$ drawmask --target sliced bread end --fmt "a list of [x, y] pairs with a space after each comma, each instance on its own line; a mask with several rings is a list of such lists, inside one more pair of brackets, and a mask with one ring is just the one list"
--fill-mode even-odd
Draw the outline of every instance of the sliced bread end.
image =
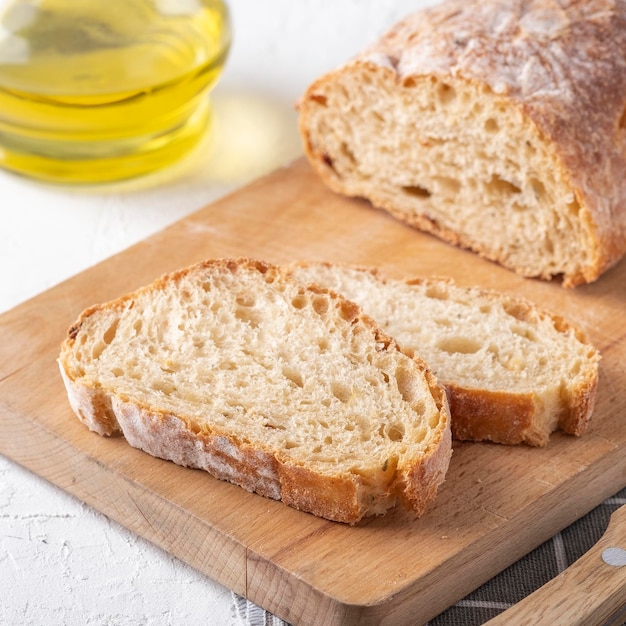
[[407, 354], [351, 301], [318, 287], [305, 287], [279, 268], [251, 259], [212, 260], [166, 275], [146, 287], [111, 302], [87, 309], [71, 328], [60, 352], [59, 364], [73, 410], [88, 427], [103, 435], [122, 433], [131, 445], [181, 465], [205, 469], [214, 476], [318, 516], [352, 524], [369, 515], [379, 515], [399, 502], [421, 516], [444, 479], [451, 455], [449, 411], [445, 392], [422, 361]]

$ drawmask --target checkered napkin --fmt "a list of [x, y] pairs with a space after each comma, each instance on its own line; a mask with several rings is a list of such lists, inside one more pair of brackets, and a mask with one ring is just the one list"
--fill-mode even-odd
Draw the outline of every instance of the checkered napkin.
[[[626, 503], [626, 489], [623, 489], [587, 514], [499, 574], [456, 604], [429, 622], [427, 626], [477, 626], [495, 617], [552, 579], [588, 551], [603, 536], [613, 512]], [[287, 622], [271, 614], [240, 596], [233, 594], [234, 611], [236, 618], [242, 626], [290, 626]], [[610, 626], [618, 625], [613, 621]]]

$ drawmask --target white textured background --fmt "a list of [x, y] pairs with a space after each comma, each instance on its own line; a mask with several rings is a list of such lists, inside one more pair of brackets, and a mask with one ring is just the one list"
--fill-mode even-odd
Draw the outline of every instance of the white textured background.
[[[399, 17], [429, 1], [319, 0], [231, 0], [235, 39], [225, 73], [214, 94], [216, 124], [213, 138], [192, 160], [172, 170], [136, 184], [90, 191], [43, 186], [0, 172], [0, 313], [179, 219], [229, 191], [297, 156], [301, 151], [292, 104], [311, 80], [355, 53]], [[233, 610], [230, 592], [0, 455], [0, 625], [230, 625], [239, 623]]]

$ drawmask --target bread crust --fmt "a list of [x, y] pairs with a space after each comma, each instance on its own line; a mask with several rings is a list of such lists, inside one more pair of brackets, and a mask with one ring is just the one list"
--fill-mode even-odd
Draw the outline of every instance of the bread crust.
[[463, 387], [449, 382], [447, 387], [452, 417], [452, 428], [453, 438], [457, 440], [484, 441], [512, 445], [524, 443], [541, 447], [547, 443], [547, 438], [539, 433], [532, 432], [535, 417], [538, 411], [534, 394], [501, 392]]
[[[282, 452], [245, 442], [213, 425], [209, 416], [201, 429], [189, 416], [169, 414], [113, 392], [108, 392], [73, 371], [67, 362], [81, 325], [88, 316], [108, 309], [116, 310], [147, 290], [159, 290], [168, 282], [177, 280], [189, 273], [213, 267], [234, 271], [242, 268], [268, 274], [270, 281], [286, 278], [288, 273], [270, 264], [249, 259], [219, 259], [205, 262], [161, 277], [152, 284], [116, 300], [86, 309], [69, 330], [58, 361], [70, 404], [81, 421], [92, 430], [102, 435], [123, 435], [130, 445], [157, 457], [169, 460], [183, 466], [202, 469], [219, 479], [229, 481], [251, 492], [281, 501], [295, 508], [335, 521], [354, 524], [366, 516], [381, 514], [400, 501], [420, 516], [434, 497], [445, 476], [452, 452], [451, 446], [449, 410], [445, 392], [420, 359], [413, 359], [417, 369], [425, 376], [439, 412], [440, 424], [430, 447], [423, 455], [409, 459], [407, 468], [399, 468], [399, 473], [406, 472], [410, 479], [399, 479], [383, 488], [374, 488], [356, 473], [347, 475], [321, 473], [298, 463]], [[333, 293], [340, 306], [342, 316], [349, 321], [359, 319], [369, 328], [381, 350], [401, 351], [395, 341], [381, 330], [372, 319], [362, 314], [359, 306]], [[313, 293], [329, 293], [319, 288], [311, 287]]]
[[[452, 418], [452, 435], [455, 440], [484, 441], [512, 445], [523, 443], [533, 446], [545, 446], [549, 439], [549, 434], [537, 428], [535, 424], [537, 415], [544, 409], [533, 393], [514, 393], [462, 387], [449, 382], [446, 384]], [[596, 377], [588, 378], [572, 396], [573, 402], [558, 418], [558, 429], [565, 433], [577, 436], [583, 435], [587, 430], [593, 411], [597, 381]]]
[[[96, 391], [68, 378], [61, 366], [61, 371], [71, 405], [81, 407], [77, 413], [86, 426], [101, 435], [123, 435], [130, 445], [156, 457], [171, 461], [181, 466], [205, 470], [217, 479], [230, 482], [254, 493], [283, 502], [292, 507], [331, 520], [355, 525], [364, 517], [384, 513], [398, 502], [418, 517], [423, 514], [444, 480], [451, 458], [451, 437], [449, 428], [442, 429], [441, 438], [424, 457], [422, 461], [414, 465], [389, 492], [378, 493], [374, 498], [357, 475], [339, 476], [321, 475], [307, 468], [280, 458], [271, 452], [258, 449], [222, 433], [196, 431], [185, 417], [165, 414], [113, 395], [104, 403]], [[110, 405], [110, 416], [106, 416], [100, 408], [106, 404]]]
[[598, 376], [587, 376], [578, 387], [573, 395], [574, 400], [570, 405], [570, 410], [561, 415], [559, 421], [559, 427], [563, 432], [577, 436], [580, 436], [585, 433], [587, 429], [592, 416], [595, 403], [598, 380]]
[[[316, 99], [340, 74], [363, 70], [376, 73], [393, 88], [401, 89], [420, 77], [436, 76], [443, 81], [464, 81], [485, 86], [500, 98], [503, 104], [518, 109], [552, 153], [554, 162], [573, 191], [580, 207], [578, 218], [583, 226], [585, 258], [582, 264], [563, 276], [564, 287], [593, 281], [626, 254], [626, 126], [626, 2], [622, 0], [590, 0], [586, 2], [571, 0], [448, 0], [443, 3], [408, 16], [350, 62], [313, 83], [302, 99], [300, 125], [307, 155], [325, 182], [334, 190], [351, 195], [360, 195], [359, 189], [350, 189], [335, 177], [324, 156], [310, 141], [305, 103]], [[424, 216], [410, 219], [410, 224], [457, 245], [468, 245], [458, 235]], [[389, 198], [375, 197], [372, 202], [404, 221], [408, 221]], [[475, 251], [488, 258], [502, 262], [484, 247]], [[524, 274], [525, 268], [512, 268]]]

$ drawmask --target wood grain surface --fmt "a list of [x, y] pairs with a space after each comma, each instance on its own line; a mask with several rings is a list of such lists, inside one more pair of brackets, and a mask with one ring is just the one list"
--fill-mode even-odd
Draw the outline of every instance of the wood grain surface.
[[[626, 485], [626, 262], [607, 273], [597, 283], [567, 291], [557, 282], [547, 283], [521, 278], [491, 263], [408, 228], [362, 201], [339, 197], [322, 186], [305, 161], [299, 160], [223, 199], [0, 316], [0, 452], [67, 491], [221, 583], [294, 624], [419, 624], [428, 620]], [[424, 517], [415, 521], [401, 509], [352, 527], [322, 520], [216, 480], [201, 471], [182, 468], [130, 448], [122, 438], [106, 439], [90, 432], [72, 415], [55, 361], [65, 332], [83, 308], [118, 296], [147, 283], [163, 273], [208, 258], [244, 255], [279, 263], [298, 259], [337, 261], [379, 266], [393, 276], [446, 274], [464, 285], [479, 285], [525, 296], [581, 325], [603, 354], [596, 408], [589, 432], [580, 438], [556, 434], [545, 449], [467, 443], [456, 444], [446, 483]]]

